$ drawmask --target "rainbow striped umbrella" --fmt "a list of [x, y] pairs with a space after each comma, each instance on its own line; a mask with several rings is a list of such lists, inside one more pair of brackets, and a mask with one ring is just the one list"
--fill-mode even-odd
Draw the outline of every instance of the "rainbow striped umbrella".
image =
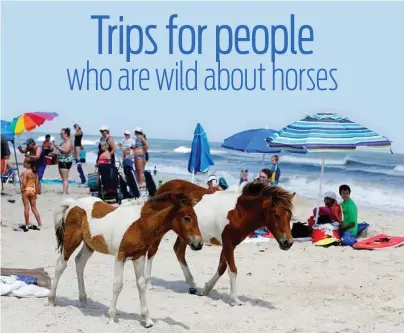
[[26, 131], [30, 131], [40, 126], [46, 121], [50, 121], [59, 115], [57, 113], [43, 112], [33, 112], [31, 113], [25, 113], [13, 119], [10, 123], [9, 127], [10, 131], [16, 135], [21, 134]]
[[[266, 139], [269, 148], [300, 152], [300, 153], [319, 152], [351, 152], [360, 147], [380, 148], [389, 149], [392, 154], [391, 141], [375, 132], [350, 120], [346, 117], [333, 113], [318, 113], [313, 115], [309, 115], [304, 118], [285, 127], [281, 130], [275, 133]], [[317, 205], [316, 224], [318, 218], [319, 206], [322, 194], [322, 186], [325, 161], [323, 157], [322, 159], [320, 178], [319, 200]]]

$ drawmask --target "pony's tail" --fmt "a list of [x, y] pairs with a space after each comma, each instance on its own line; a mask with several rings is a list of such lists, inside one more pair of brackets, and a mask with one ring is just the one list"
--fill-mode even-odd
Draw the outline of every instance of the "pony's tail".
[[55, 210], [54, 215], [54, 221], [55, 233], [57, 241], [57, 249], [61, 254], [63, 250], [64, 241], [65, 221], [65, 213], [69, 206], [75, 203], [75, 199], [70, 198], [63, 201], [62, 201], [59, 208]]

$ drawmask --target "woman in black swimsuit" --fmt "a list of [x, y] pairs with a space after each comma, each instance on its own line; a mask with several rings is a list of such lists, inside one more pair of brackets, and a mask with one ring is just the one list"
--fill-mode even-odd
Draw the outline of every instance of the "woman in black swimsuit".
[[74, 124], [75, 133], [74, 144], [74, 156], [77, 167], [77, 170], [79, 174], [81, 181], [82, 186], [86, 183], [86, 179], [81, 165], [80, 158], [80, 154], [82, 145], [82, 141], [83, 133], [81, 128], [79, 124]]

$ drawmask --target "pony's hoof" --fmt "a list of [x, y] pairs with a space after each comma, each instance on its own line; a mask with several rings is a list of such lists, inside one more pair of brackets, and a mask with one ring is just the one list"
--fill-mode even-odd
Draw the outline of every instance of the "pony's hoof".
[[233, 306], [242, 306], [245, 304], [242, 302], [237, 298], [231, 298], [230, 301], [230, 305]]
[[144, 321], [144, 327], [147, 328], [151, 328], [154, 324], [154, 322], [150, 319], [148, 319]]
[[55, 306], [55, 297], [49, 296], [48, 299], [48, 303], [44, 305], [46, 305], [51, 307]]
[[83, 308], [87, 307], [87, 297], [85, 296], [82, 296], [80, 297], [79, 298], [82, 309]]
[[52, 301], [53, 302], [47, 301], [49, 302], [44, 304], [44, 305], [50, 307], [54, 307], [55, 305], [56, 304]]
[[199, 294], [197, 288], [192, 287], [190, 288], [189, 289], [189, 294], [195, 295]]
[[116, 323], [115, 322], [115, 318], [109, 318], [107, 322], [108, 325]]

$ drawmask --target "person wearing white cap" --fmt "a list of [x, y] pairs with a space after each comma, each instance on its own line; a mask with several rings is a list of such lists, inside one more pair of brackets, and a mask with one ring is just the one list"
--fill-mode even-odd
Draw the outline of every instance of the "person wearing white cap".
[[132, 138], [129, 130], [125, 130], [124, 133], [124, 137], [121, 141], [120, 143], [120, 147], [122, 150], [127, 148], [132, 149], [135, 145], [135, 140]]
[[144, 172], [146, 163], [148, 159], [147, 152], [149, 147], [146, 138], [145, 134], [143, 132], [142, 128], [136, 127], [134, 131], [136, 138], [133, 150], [134, 154], [134, 160], [136, 172], [136, 177], [140, 188], [145, 186], [144, 181], [145, 183]]
[[115, 142], [113, 138], [110, 134], [110, 133], [109, 129], [107, 125], [101, 125], [100, 130], [101, 135], [100, 142], [98, 148], [98, 152], [97, 161], [102, 152], [101, 146], [106, 143], [109, 153], [110, 151], [111, 157], [111, 162], [114, 166], [115, 162], [115, 155], [116, 147]]
[[333, 220], [339, 223], [343, 222], [342, 221], [342, 211], [341, 207], [338, 203], [337, 200], [337, 196], [335, 192], [329, 191], [325, 193], [324, 194], [324, 201], [325, 205], [331, 212], [331, 216]]
[[219, 183], [217, 177], [214, 175], [210, 175], [208, 179], [207, 184], [210, 189], [220, 190], [224, 190], [219, 186]]

